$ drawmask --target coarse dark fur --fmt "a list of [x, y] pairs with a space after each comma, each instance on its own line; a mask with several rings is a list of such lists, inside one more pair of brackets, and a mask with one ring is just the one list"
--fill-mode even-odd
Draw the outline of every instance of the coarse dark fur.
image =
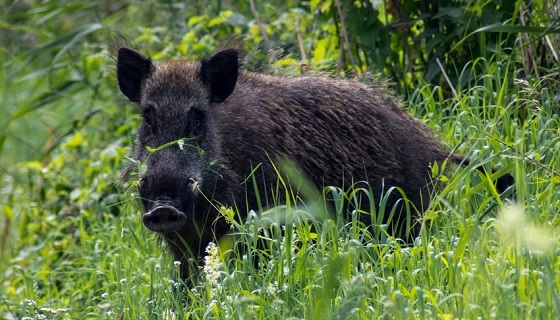
[[[142, 221], [148, 228], [161, 234], [167, 242], [176, 260], [186, 262], [189, 257], [201, 258], [208, 243], [228, 233], [230, 229], [216, 209], [216, 205], [235, 206], [242, 219], [250, 209], [258, 209], [254, 189], [244, 183], [256, 167], [260, 169], [257, 190], [263, 192], [278, 182], [272, 162], [285, 157], [295, 164], [318, 189], [324, 186], [349, 186], [358, 181], [366, 181], [378, 201], [383, 192], [394, 186], [402, 188], [411, 204], [421, 213], [428, 207], [430, 200], [430, 166], [448, 159], [458, 164], [469, 160], [459, 156], [452, 156], [433, 139], [428, 129], [409, 115], [385, 86], [368, 86], [354, 80], [341, 80], [319, 77], [276, 77], [239, 70], [239, 49], [225, 47], [204, 61], [173, 60], [154, 66], [150, 60], [131, 49], [123, 47], [118, 50], [117, 76], [121, 91], [141, 108], [143, 116], [135, 147], [135, 157], [147, 165], [147, 170], [140, 173], [139, 190], [145, 213]], [[513, 182], [509, 175], [498, 180], [498, 189], [503, 190]], [[392, 192], [388, 202], [389, 207], [403, 200], [398, 192]], [[180, 277], [186, 279], [191, 274], [185, 266]], [[371, 215], [364, 215], [363, 221], [371, 225]], [[146, 147], [154, 149], [177, 141], [150, 153]], [[397, 216], [395, 226], [404, 217]]]

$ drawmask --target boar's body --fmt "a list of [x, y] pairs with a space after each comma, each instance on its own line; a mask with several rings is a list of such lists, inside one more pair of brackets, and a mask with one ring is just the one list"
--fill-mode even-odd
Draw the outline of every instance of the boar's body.
[[[257, 164], [261, 164], [267, 179], [266, 183], [276, 183], [276, 175], [269, 162], [286, 156], [319, 188], [326, 186], [351, 186], [353, 182], [368, 181], [376, 197], [393, 185], [401, 187], [418, 210], [424, 210], [429, 202], [428, 188], [430, 167], [435, 161], [441, 162], [450, 155], [428, 136], [429, 130], [417, 122], [399, 106], [395, 99], [388, 96], [385, 88], [368, 87], [360, 82], [308, 77], [279, 78], [240, 72], [236, 88], [229, 98], [215, 107], [215, 116], [220, 125], [216, 126], [216, 132], [223, 140], [221, 158], [229, 163], [224, 168], [224, 173], [231, 186], [234, 199], [245, 199], [245, 189], [242, 182]], [[398, 200], [396, 191], [392, 204]]]
[[[244, 183], [255, 168], [259, 193], [277, 184], [277, 177], [271, 163], [281, 158], [290, 159], [319, 189], [327, 185], [348, 187], [358, 181], [367, 181], [378, 201], [382, 191], [394, 186], [402, 188], [410, 202], [420, 211], [425, 210], [430, 200], [430, 165], [445, 160], [449, 155], [430, 135], [430, 131], [411, 117], [385, 87], [367, 86], [356, 81], [311, 77], [275, 77], [238, 70], [238, 50], [226, 49], [201, 62], [174, 60], [156, 66], [132, 49], [123, 48], [119, 50], [117, 75], [121, 91], [142, 109], [143, 119], [136, 142], [136, 158], [147, 164], [147, 170], [140, 176], [139, 189], [145, 213], [143, 222], [150, 229], [164, 235], [176, 259], [186, 263], [188, 257], [201, 258], [208, 242], [227, 233], [230, 229], [215, 207], [221, 205], [237, 207], [242, 218], [250, 209], [257, 209], [253, 187]], [[389, 207], [399, 200], [398, 192], [392, 192], [388, 203]], [[187, 278], [190, 271], [184, 266], [182, 277]], [[370, 224], [369, 215], [364, 215], [365, 222]], [[168, 143], [184, 138], [183, 143]], [[160, 149], [149, 153], [147, 147]], [[457, 163], [462, 157], [451, 157]]]

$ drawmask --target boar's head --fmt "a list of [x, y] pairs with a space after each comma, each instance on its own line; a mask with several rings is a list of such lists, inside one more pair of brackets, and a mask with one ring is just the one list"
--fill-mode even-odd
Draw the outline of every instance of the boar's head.
[[213, 106], [225, 100], [234, 90], [238, 75], [238, 51], [234, 49], [227, 49], [220, 51], [201, 63], [190, 62], [182, 60], [173, 60], [155, 67], [148, 58], [129, 48], [120, 48], [118, 52], [117, 67], [118, 84], [123, 94], [139, 105], [143, 118], [138, 134], [135, 149], [135, 158], [147, 166], [144, 172], [139, 173], [139, 191], [144, 210], [143, 223], [148, 229], [165, 234], [177, 231], [190, 221], [196, 221], [209, 218], [193, 216], [205, 206], [220, 183], [220, 141], [214, 129], [216, 125], [212, 116]]

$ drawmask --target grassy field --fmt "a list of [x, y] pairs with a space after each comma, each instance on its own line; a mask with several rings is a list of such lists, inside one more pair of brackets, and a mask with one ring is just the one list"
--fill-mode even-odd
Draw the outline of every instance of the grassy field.
[[[442, 182], [429, 210], [418, 220], [424, 227], [412, 245], [391, 237], [366, 233], [354, 214], [350, 220], [325, 219], [308, 198], [303, 206], [293, 199], [259, 215], [250, 213], [247, 222], [233, 224], [243, 251], [225, 252], [228, 242], [210, 244], [204, 266], [190, 265], [200, 271], [181, 298], [175, 275], [182, 266], [174, 263], [161, 242], [142, 225], [134, 182], [119, 179], [128, 162], [139, 116], [119, 93], [114, 76], [115, 65], [105, 44], [119, 32], [158, 60], [174, 56], [197, 57], [210, 51], [230, 33], [240, 32], [249, 35], [248, 50], [261, 40], [257, 22], [245, 21], [230, 11], [211, 12], [203, 5], [198, 16], [184, 19], [189, 10], [172, 1], [158, 7], [157, 1], [105, 4], [103, 8], [86, 2], [67, 1], [63, 7], [49, 1], [2, 3], [7, 10], [0, 22], [1, 40], [0, 136], [0, 318], [11, 319], [405, 319], [555, 319], [560, 317], [560, 188], [560, 134], [558, 65], [520, 69], [529, 49], [539, 47], [520, 36], [511, 48], [490, 48], [486, 57], [474, 59], [466, 66], [475, 80], [468, 85], [433, 86], [415, 78], [415, 89], [405, 94], [405, 108], [430, 127], [447, 148], [470, 156], [473, 166], [443, 170], [441, 163], [432, 171]], [[489, 177], [474, 169], [480, 164], [498, 168], [497, 176], [507, 172], [515, 177], [516, 201], [498, 195]], [[302, 69], [295, 56], [289, 55], [272, 64], [273, 68]], [[334, 187], [325, 189], [341, 203], [354, 196]], [[323, 72], [337, 61], [317, 58], [310, 62]], [[290, 19], [280, 17], [270, 26], [281, 30]], [[159, 10], [174, 13], [169, 16], [153, 14]], [[183, 31], [169, 37], [171, 27]], [[396, 84], [399, 89], [410, 85]]]

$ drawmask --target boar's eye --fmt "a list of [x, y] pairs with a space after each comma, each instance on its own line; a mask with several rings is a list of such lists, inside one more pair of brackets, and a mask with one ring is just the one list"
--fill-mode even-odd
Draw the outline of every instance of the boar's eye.
[[142, 111], [142, 117], [147, 125], [153, 133], [155, 129], [155, 108], [151, 105], [146, 106]]
[[193, 109], [189, 111], [187, 124], [186, 131], [187, 136], [192, 137], [197, 137], [202, 135], [203, 131], [205, 116], [203, 112], [199, 110]]

